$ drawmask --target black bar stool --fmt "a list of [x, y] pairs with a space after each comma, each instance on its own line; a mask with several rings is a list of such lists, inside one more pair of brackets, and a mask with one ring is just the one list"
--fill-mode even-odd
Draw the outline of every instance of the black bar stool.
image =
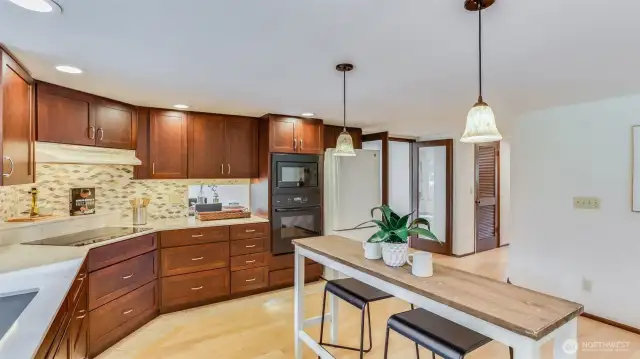
[[[392, 329], [403, 336], [428, 349], [432, 352], [432, 358], [435, 359], [436, 354], [445, 359], [462, 359], [466, 355], [471, 352], [490, 342], [491, 339], [474, 331], [420, 308], [394, 315], [389, 318], [386, 331], [384, 357], [386, 359], [388, 354], [389, 332]], [[513, 353], [510, 349], [510, 357], [513, 359]]]
[[[355, 279], [348, 278], [329, 281], [326, 284], [323, 297], [321, 327], [319, 344], [332, 347], [356, 351], [360, 351], [360, 358], [363, 358], [364, 354], [370, 352], [372, 347], [371, 321], [369, 304], [373, 302], [393, 297], [392, 295], [361, 282]], [[360, 348], [356, 348], [333, 344], [323, 342], [325, 308], [327, 292], [332, 294], [354, 306], [361, 310], [361, 325]], [[369, 348], [365, 350], [364, 343], [365, 308], [367, 313], [369, 332]]]

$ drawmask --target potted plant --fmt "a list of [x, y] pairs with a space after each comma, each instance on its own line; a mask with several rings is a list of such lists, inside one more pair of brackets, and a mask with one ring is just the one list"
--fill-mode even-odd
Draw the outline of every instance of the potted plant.
[[[413, 212], [402, 217], [397, 214], [386, 205], [371, 209], [371, 215], [373, 218], [376, 210], [381, 211], [381, 220], [373, 219], [365, 223], [374, 223], [380, 229], [367, 240], [368, 243], [382, 243], [382, 256], [385, 264], [394, 267], [398, 267], [403, 265], [407, 262], [408, 254], [408, 238], [411, 236], [423, 236], [437, 241], [442, 244], [442, 243], [430, 230], [430, 224], [428, 220], [424, 218], [417, 218], [410, 223], [409, 220]], [[425, 229], [421, 225], [426, 227]]]

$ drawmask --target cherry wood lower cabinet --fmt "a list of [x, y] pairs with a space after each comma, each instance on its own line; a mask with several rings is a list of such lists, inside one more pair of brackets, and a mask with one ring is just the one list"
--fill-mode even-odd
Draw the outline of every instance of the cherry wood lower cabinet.
[[227, 268], [212, 270], [168, 277], [161, 279], [161, 300], [162, 306], [161, 311], [164, 313], [195, 306], [210, 303], [219, 299], [228, 297], [230, 290], [229, 272]]
[[162, 276], [164, 277], [201, 271], [229, 267], [229, 242], [223, 242], [221, 243], [214, 243], [180, 247], [161, 249]]

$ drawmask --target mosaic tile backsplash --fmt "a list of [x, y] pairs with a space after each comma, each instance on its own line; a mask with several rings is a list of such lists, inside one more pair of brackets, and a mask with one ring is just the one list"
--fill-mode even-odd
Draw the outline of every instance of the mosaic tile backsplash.
[[[106, 213], [121, 212], [123, 217], [131, 217], [129, 200], [136, 197], [148, 197], [152, 199], [148, 209], [148, 214], [151, 219], [179, 218], [188, 216], [187, 200], [188, 186], [196, 184], [248, 184], [250, 180], [225, 180], [221, 181], [211, 180], [133, 180], [133, 166], [125, 165], [90, 165], [68, 164], [36, 164], [36, 186], [39, 191], [39, 206], [51, 208], [56, 214], [68, 215], [69, 188], [78, 187], [96, 187], [96, 205], [97, 213]], [[0, 216], [3, 220], [9, 217], [17, 216], [29, 211], [30, 196], [29, 191], [34, 185], [25, 185], [0, 187]]]

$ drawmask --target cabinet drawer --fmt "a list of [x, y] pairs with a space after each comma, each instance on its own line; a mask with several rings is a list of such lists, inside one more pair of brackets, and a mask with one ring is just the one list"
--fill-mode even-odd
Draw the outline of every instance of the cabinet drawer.
[[270, 237], [270, 224], [267, 222], [263, 223], [254, 223], [250, 224], [234, 225], [230, 227], [230, 240], [237, 240], [242, 239]]
[[166, 231], [161, 232], [161, 247], [165, 248], [190, 245], [228, 241], [229, 237], [229, 226], [221, 226], [219, 227], [210, 227], [189, 229]]
[[[287, 269], [283, 269], [275, 271], [271, 271], [269, 274], [269, 287], [279, 287], [292, 286], [294, 283], [294, 274], [295, 270], [292, 268]], [[323, 265], [317, 264], [306, 265], [305, 270], [305, 282], [309, 282], [318, 280], [321, 276], [323, 271]]]
[[84, 289], [85, 291], [87, 286], [86, 284], [88, 275], [87, 270], [87, 265], [85, 261], [82, 265], [77, 275], [75, 280], [72, 285], [68, 295], [68, 305], [70, 310], [73, 310], [80, 299], [80, 296], [83, 292]]
[[163, 277], [167, 276], [190, 273], [227, 267], [229, 266], [229, 242], [224, 242], [171, 248], [161, 249], [161, 273]]
[[243, 270], [251, 268], [267, 266], [268, 262], [268, 253], [258, 253], [254, 254], [251, 254], [239, 256], [231, 257], [230, 262], [230, 267], [231, 271]]
[[260, 267], [258, 268], [248, 269], [239, 271], [231, 272], [231, 292], [232, 294], [268, 287], [268, 267]]
[[134, 238], [92, 249], [89, 251], [88, 260], [88, 270], [91, 272], [126, 260], [151, 251], [155, 250], [157, 247], [156, 233], [148, 235]]
[[221, 297], [228, 296], [230, 291], [230, 283], [229, 272], [227, 268], [169, 277], [161, 279], [161, 304], [163, 313], [170, 308], [202, 303]]
[[248, 254], [257, 253], [268, 251], [267, 245], [269, 240], [266, 238], [257, 238], [255, 239], [249, 239], [233, 241], [230, 244], [230, 250], [231, 256], [236, 256]]
[[90, 310], [97, 308], [138, 288], [158, 277], [157, 251], [154, 251], [94, 272], [89, 275], [89, 306]]
[[[285, 254], [281, 255], [271, 255], [269, 259], [269, 270], [272, 271], [284, 269], [293, 268], [295, 263], [294, 256], [293, 254]], [[305, 258], [305, 265], [315, 264], [316, 262], [308, 258]]]
[[90, 340], [89, 349], [89, 358], [96, 358], [99, 354], [115, 344], [120, 340], [124, 338], [156, 317], [159, 314], [157, 308], [150, 308], [134, 317], [128, 321], [100, 337], [99, 339]]
[[90, 342], [98, 341], [112, 330], [141, 314], [149, 310], [157, 309], [158, 305], [157, 286], [157, 281], [153, 281], [140, 288], [117, 299], [97, 309], [90, 312]]

